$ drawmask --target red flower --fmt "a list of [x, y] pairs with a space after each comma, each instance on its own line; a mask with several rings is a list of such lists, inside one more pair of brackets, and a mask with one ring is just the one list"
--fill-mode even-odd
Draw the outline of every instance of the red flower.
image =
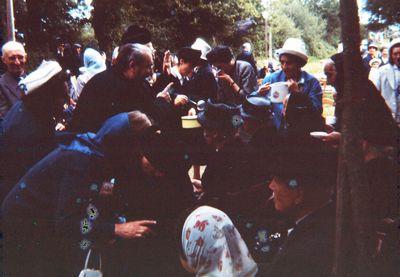
[[196, 239], [196, 245], [200, 247], [200, 248], [204, 245], [204, 241], [201, 236], [197, 241]]
[[203, 232], [207, 225], [209, 225], [208, 221], [206, 220], [202, 221], [197, 221], [195, 225], [194, 224], [194, 228], [200, 229], [198, 230], [202, 232]]

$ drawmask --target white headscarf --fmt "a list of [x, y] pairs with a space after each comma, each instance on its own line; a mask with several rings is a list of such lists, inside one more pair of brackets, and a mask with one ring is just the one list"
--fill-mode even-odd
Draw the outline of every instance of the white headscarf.
[[182, 231], [182, 243], [183, 257], [192, 271], [196, 273], [196, 276], [225, 276], [240, 277], [255, 276], [258, 270], [257, 266], [251, 256], [246, 244], [228, 216], [220, 210], [207, 206], [202, 206], [193, 211], [187, 218]]

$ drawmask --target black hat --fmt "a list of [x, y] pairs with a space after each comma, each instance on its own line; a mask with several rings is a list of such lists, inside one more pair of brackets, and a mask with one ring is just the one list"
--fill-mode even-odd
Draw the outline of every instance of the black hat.
[[198, 120], [203, 128], [216, 129], [237, 129], [242, 125], [243, 121], [240, 112], [240, 106], [232, 106], [222, 103], [214, 103], [210, 98], [206, 104], [204, 111], [199, 112], [198, 116]]
[[307, 95], [299, 93], [290, 95], [288, 100], [286, 109], [285, 118], [287, 124], [290, 131], [303, 132], [308, 133], [312, 131], [317, 131], [322, 129], [324, 125], [323, 119], [320, 113], [316, 111], [313, 107], [311, 100]]
[[313, 138], [310, 138], [300, 142], [290, 138], [282, 139], [282, 143], [278, 146], [279, 150], [279, 154], [276, 160], [271, 165], [271, 170], [273, 175], [287, 181], [289, 186], [293, 187], [297, 185], [312, 187], [318, 186], [321, 187], [326, 187], [331, 186], [336, 182], [337, 168], [337, 152], [320, 141]]
[[177, 56], [179, 60], [182, 59], [186, 62], [193, 63], [191, 64], [196, 65], [199, 63], [201, 55], [201, 51], [188, 47], [184, 47], [180, 49], [179, 49], [177, 53]]
[[271, 109], [271, 101], [263, 97], [253, 96], [248, 96], [244, 101], [241, 108], [241, 115], [243, 119], [248, 119], [248, 118], [263, 122], [267, 122], [271, 121], [273, 117], [273, 113]]
[[168, 175], [172, 175], [187, 174], [190, 167], [190, 158], [186, 151], [185, 145], [180, 141], [156, 127], [149, 127], [144, 133], [141, 139], [141, 145], [142, 153], [156, 169]]
[[216, 63], [228, 63], [232, 60], [233, 56], [233, 54], [229, 47], [225, 46], [218, 46], [214, 48], [206, 55], [207, 59], [211, 64]]
[[148, 29], [136, 25], [132, 25], [127, 28], [127, 29], [122, 36], [121, 41], [121, 45], [124, 45], [128, 43], [133, 43], [146, 44], [151, 42], [151, 34]]

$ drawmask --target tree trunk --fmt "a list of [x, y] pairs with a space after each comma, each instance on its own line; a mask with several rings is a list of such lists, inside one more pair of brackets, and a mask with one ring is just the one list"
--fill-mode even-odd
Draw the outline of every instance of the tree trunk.
[[335, 258], [333, 272], [335, 276], [371, 276], [368, 246], [369, 239], [368, 232], [370, 225], [369, 221], [370, 213], [369, 196], [365, 186], [366, 182], [363, 166], [363, 159], [362, 144], [360, 104], [364, 94], [363, 84], [368, 81], [364, 73], [360, 51], [360, 29], [357, 4], [357, 0], [340, 0], [340, 6], [342, 33], [345, 60], [344, 64], [345, 78], [345, 85], [343, 98], [342, 127], [342, 140], [339, 155], [339, 168], [337, 190], [337, 213]]

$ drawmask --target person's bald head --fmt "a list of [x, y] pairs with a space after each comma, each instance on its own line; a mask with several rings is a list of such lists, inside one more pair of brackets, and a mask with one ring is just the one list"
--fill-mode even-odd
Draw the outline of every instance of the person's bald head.
[[25, 72], [25, 67], [27, 55], [25, 51], [24, 47], [21, 43], [13, 41], [9, 41], [2, 46], [2, 57], [1, 57], [4, 64], [6, 65], [7, 71], [16, 77], [18, 77], [22, 76]]
[[116, 61], [115, 66], [116, 70], [121, 73], [125, 77], [129, 79], [144, 79], [152, 73], [153, 61], [152, 52], [150, 48], [144, 45], [140, 44], [126, 44], [120, 48]]

